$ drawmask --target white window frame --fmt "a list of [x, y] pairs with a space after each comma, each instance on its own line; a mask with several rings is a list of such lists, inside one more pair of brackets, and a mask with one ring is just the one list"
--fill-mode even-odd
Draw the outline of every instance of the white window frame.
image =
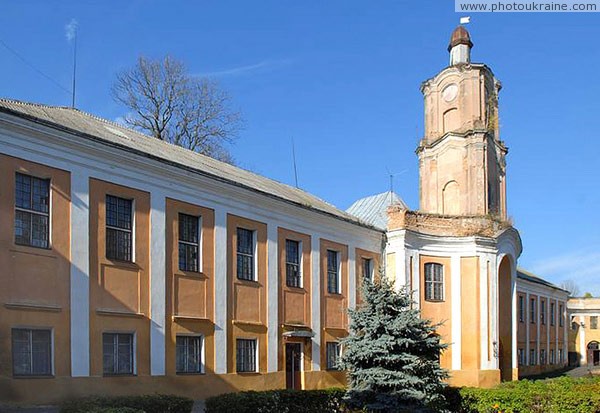
[[[235, 276], [237, 280], [243, 281], [256, 282], [258, 281], [258, 253], [257, 236], [257, 232], [255, 229], [251, 229], [241, 226], [236, 226], [236, 243], [235, 247], [236, 257], [236, 272]], [[240, 254], [244, 256], [252, 256], [252, 279], [239, 278], [238, 273], [237, 262], [237, 258]], [[252, 255], [246, 253], [242, 253], [238, 251], [238, 247], [237, 245], [239, 241], [237, 239], [238, 234], [237, 233], [238, 229], [242, 229], [248, 231], [252, 233]]]
[[329, 366], [329, 355], [328, 350], [329, 344], [336, 344], [337, 351], [336, 352], [336, 365], [342, 355], [342, 346], [340, 342], [335, 340], [333, 341], [326, 341], [325, 346], [325, 366], [326, 370], [337, 371], [341, 370], [336, 366]]
[[[180, 372], [176, 371], [176, 374], [181, 375], [192, 375], [205, 374], [205, 337], [203, 334], [187, 333], [180, 334], [176, 334], [176, 338], [175, 345], [176, 349], [175, 354], [177, 360], [177, 337], [185, 337], [200, 338], [200, 372]], [[177, 365], [176, 368], [177, 370]]]
[[[18, 325], [10, 327], [11, 335], [10, 333], [11, 359], [11, 369], [13, 377], [26, 377], [47, 378], [51, 378], [55, 376], [55, 329], [52, 327], [44, 327], [28, 325]], [[35, 330], [50, 331], [50, 375], [42, 374], [19, 375], [15, 375], [14, 370], [13, 345], [12, 330]]]
[[[326, 261], [327, 283], [327, 293], [334, 295], [342, 295], [342, 288], [341, 265], [341, 252], [337, 250], [331, 249], [327, 249]], [[329, 253], [330, 251], [336, 254], [336, 271], [337, 273], [336, 277], [337, 283], [336, 287], [337, 287], [335, 292], [329, 292]]]
[[[195, 215], [184, 212], [179, 211], [177, 216], [178, 218], [177, 226], [178, 230], [178, 238], [177, 236], [178, 248], [180, 243], [187, 245], [196, 246], [198, 247], [198, 259], [197, 263], [198, 273], [203, 273], [203, 259], [202, 248], [203, 244], [202, 217], [201, 215]], [[198, 229], [197, 227], [198, 235], [198, 244], [192, 242], [184, 241], [180, 240], [179, 227], [179, 219], [180, 215], [185, 215], [197, 218], [198, 220]], [[188, 270], [180, 270], [179, 255], [178, 257], [178, 263], [177, 267], [179, 271], [184, 271], [191, 272]]]
[[103, 342], [104, 338], [104, 334], [125, 334], [132, 335], [132, 373], [104, 373], [104, 365], [102, 362], [102, 373], [103, 377], [120, 377], [137, 376], [137, 335], [136, 331], [112, 330], [106, 330], [101, 332], [102, 348], [102, 359], [104, 355]]
[[[105, 256], [107, 259], [114, 260], [121, 262], [127, 262], [136, 263], [136, 236], [135, 238], [136, 230], [136, 202], [135, 198], [130, 198], [120, 195], [113, 195], [113, 193], [105, 193], [105, 229], [111, 229], [116, 231], [127, 232], [131, 232], [131, 260], [127, 261], [119, 260], [113, 257], [108, 258], [106, 241], [106, 234], [105, 237]], [[108, 225], [106, 202], [106, 197], [108, 196], [118, 198], [131, 201], [131, 230], [115, 227]]]
[[[304, 288], [303, 259], [303, 241], [291, 238], [286, 238], [284, 247], [285, 251], [285, 265], [286, 265], [285, 269], [286, 287], [295, 288]], [[287, 241], [292, 241], [298, 243], [298, 268], [299, 282], [300, 286], [296, 287], [288, 285], [287, 280], [288, 279], [287, 274], [287, 266], [288, 262], [287, 257]]]
[[[48, 231], [47, 235], [48, 243], [47, 247], [40, 247], [29, 244], [20, 244], [16, 243], [16, 239], [15, 228], [13, 228], [13, 242], [17, 245], [25, 247], [40, 248], [38, 249], [51, 250], [52, 248], [52, 203], [53, 197], [52, 192], [52, 178], [42, 178], [25, 172], [16, 170], [14, 176], [15, 191], [13, 191], [14, 200], [13, 205], [16, 216], [16, 211], [19, 211], [35, 215], [43, 216], [47, 216], [48, 220]], [[16, 177], [18, 174], [32, 178], [48, 181], [48, 213], [46, 214], [35, 210], [17, 207], [17, 201], [15, 192], [16, 190]], [[31, 227], [29, 231], [33, 231]]]
[[[365, 278], [365, 275], [369, 280], [369, 281], [373, 282], [374, 278], [374, 268], [373, 262], [374, 262], [373, 258], [369, 257], [363, 257], [365, 256], [361, 257], [361, 265], [363, 273], [363, 278]], [[365, 262], [369, 262], [369, 272], [368, 274], [364, 274], [364, 266]]]
[[[259, 359], [259, 354], [260, 350], [259, 345], [260, 345], [258, 337], [236, 337], [235, 342], [236, 348], [235, 346], [236, 361], [235, 359], [236, 371], [237, 374], [246, 374], [250, 373], [251, 374], [260, 372]], [[246, 340], [255, 342], [255, 356], [254, 354], [255, 362], [255, 369], [246, 371], [238, 371], [237, 368], [238, 361], [237, 358], [237, 346], [238, 340]]]
[[[425, 301], [432, 302], [445, 302], [445, 267], [442, 263], [436, 262], [428, 262], [423, 265], [424, 275], [424, 297]], [[427, 281], [427, 268], [430, 268], [431, 265], [431, 268], [436, 268], [433, 266], [437, 266], [441, 267], [441, 281]], [[435, 287], [436, 283], [441, 283], [441, 298], [437, 299], [435, 297]], [[433, 297], [428, 298], [427, 293], [427, 284], [428, 282], [432, 283], [432, 290]]]

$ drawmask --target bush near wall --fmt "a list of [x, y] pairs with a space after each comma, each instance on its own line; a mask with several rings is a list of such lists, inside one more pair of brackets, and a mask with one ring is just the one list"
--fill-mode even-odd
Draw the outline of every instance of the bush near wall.
[[450, 404], [455, 406], [452, 411], [463, 413], [563, 413], [600, 413], [600, 378], [592, 379], [588, 378], [576, 379], [562, 377], [554, 379], [530, 381], [528, 380], [506, 383], [491, 389], [477, 389], [473, 388], [451, 389], [447, 398]]
[[89, 397], [71, 400], [66, 402], [61, 406], [60, 413], [87, 413], [91, 412], [96, 413], [190, 413], [193, 407], [194, 401], [188, 398], [171, 395], [157, 395], [130, 396], [112, 397]]
[[239, 413], [338, 413], [347, 411], [343, 406], [342, 399], [345, 393], [345, 389], [333, 388], [334, 389], [301, 391], [293, 390], [247, 391], [238, 393], [229, 393], [206, 399], [205, 413], [228, 413], [232, 412]]

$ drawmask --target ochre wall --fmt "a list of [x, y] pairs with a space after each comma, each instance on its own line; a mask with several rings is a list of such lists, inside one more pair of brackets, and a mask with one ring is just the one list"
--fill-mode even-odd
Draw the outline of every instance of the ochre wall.
[[480, 299], [480, 289], [479, 258], [475, 256], [473, 257], [461, 257], [461, 317], [462, 321], [461, 344], [462, 348], [461, 355], [461, 362], [462, 370], [476, 370], [480, 368], [481, 351], [480, 348], [480, 314], [481, 310]]
[[[230, 214], [227, 214], [228, 245], [228, 266], [227, 270], [229, 287], [227, 292], [228, 312], [228, 372], [236, 372], [236, 339], [258, 339], [258, 372], [265, 372], [267, 368], [267, 247], [267, 225], [263, 223]], [[256, 233], [255, 259], [256, 281], [241, 280], [237, 278], [237, 227], [253, 231]], [[254, 375], [257, 373], [243, 373], [243, 375]]]
[[[442, 342], [449, 344], [452, 342], [451, 335], [451, 315], [452, 311], [451, 280], [451, 259], [448, 257], [438, 257], [422, 255], [420, 257], [420, 286], [420, 293], [421, 313], [423, 318], [429, 319], [436, 323], [444, 322], [439, 328], [437, 332], [441, 336]], [[444, 300], [440, 302], [425, 301], [425, 263], [437, 263], [443, 265], [444, 270]], [[452, 364], [452, 346], [450, 346], [441, 355], [440, 363], [442, 368], [450, 369]]]
[[[150, 193], [90, 178], [90, 354], [90, 375], [95, 376], [103, 376], [102, 332], [135, 332], [136, 353], [135, 362], [137, 376], [150, 375], [150, 345], [149, 341], [150, 315], [149, 280]], [[106, 208], [105, 204], [106, 194], [133, 200], [133, 262], [123, 262], [106, 258]]]
[[[166, 329], [166, 375], [176, 375], [175, 359], [177, 334], [188, 335], [203, 335], [204, 341], [205, 373], [214, 373], [215, 354], [214, 343], [214, 258], [215, 254], [214, 237], [214, 210], [171, 199], [166, 199], [166, 269], [167, 273], [166, 284], [166, 314], [167, 318]], [[179, 213], [201, 217], [201, 243], [200, 248], [201, 260], [201, 267], [199, 272], [184, 271], [179, 269], [178, 241], [179, 237]]]
[[[0, 332], [0, 376], [12, 377], [12, 328], [21, 326], [32, 328], [47, 328], [53, 330], [54, 356], [53, 361], [54, 377], [70, 376], [70, 205], [71, 199], [70, 176], [68, 172], [0, 154], [0, 253]], [[50, 248], [44, 249], [15, 244], [15, 182], [16, 172], [50, 180]], [[37, 383], [44, 387], [49, 380], [19, 378], [16, 382], [22, 383], [24, 387]]]
[[[279, 306], [278, 311], [279, 323], [278, 371], [285, 370], [285, 344], [295, 342], [303, 344], [304, 371], [310, 370], [312, 365], [312, 352], [311, 340], [303, 338], [283, 339], [283, 332], [296, 330], [311, 331], [311, 280], [312, 274], [311, 267], [311, 236], [279, 227], [278, 232], [278, 282]], [[301, 288], [287, 286], [286, 279], [286, 240], [292, 240], [301, 242], [301, 274], [302, 284]]]
[[382, 254], [357, 248], [356, 247], [355, 254], [355, 264], [356, 284], [355, 288], [356, 294], [356, 302], [358, 306], [362, 301], [362, 283], [364, 278], [362, 264], [362, 259], [372, 259], [372, 266], [373, 276], [376, 281], [380, 278], [380, 260]]

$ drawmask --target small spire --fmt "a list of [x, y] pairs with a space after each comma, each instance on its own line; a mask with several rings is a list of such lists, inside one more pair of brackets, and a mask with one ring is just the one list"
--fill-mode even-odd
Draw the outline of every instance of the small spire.
[[448, 49], [450, 53], [450, 64], [451, 66], [470, 63], [470, 51], [473, 46], [469, 33], [463, 25], [459, 25], [452, 33]]

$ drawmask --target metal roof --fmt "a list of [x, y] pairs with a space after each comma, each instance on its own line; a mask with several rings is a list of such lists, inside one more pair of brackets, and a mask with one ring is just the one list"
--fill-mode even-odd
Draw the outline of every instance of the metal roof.
[[375, 227], [383, 230], [387, 230], [388, 219], [387, 210], [390, 205], [399, 205], [407, 210], [408, 208], [404, 201], [394, 192], [388, 191], [360, 199], [353, 203], [346, 211], [363, 221]]
[[151, 137], [129, 128], [73, 108], [38, 104], [0, 98], [0, 112], [16, 116], [43, 125], [71, 133], [81, 138], [95, 141], [132, 152], [222, 181], [292, 203], [300, 207], [323, 213], [354, 224], [370, 227], [370, 225], [311, 194], [304, 191], [192, 151]]
[[524, 280], [539, 284], [558, 290], [566, 292], [567, 294], [569, 292], [549, 282], [530, 272], [521, 268], [517, 268], [517, 277]]

